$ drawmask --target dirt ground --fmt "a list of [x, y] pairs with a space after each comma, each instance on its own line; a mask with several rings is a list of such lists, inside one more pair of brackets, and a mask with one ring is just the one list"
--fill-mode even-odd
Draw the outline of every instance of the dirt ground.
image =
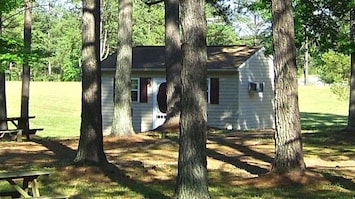
[[[297, 174], [281, 175], [268, 173], [273, 159], [274, 145], [271, 131], [264, 131], [260, 132], [242, 132], [208, 135], [207, 149], [209, 178], [210, 183], [222, 182], [229, 185], [250, 185], [264, 187], [291, 184], [309, 184], [338, 181], [342, 183], [351, 190], [355, 190], [355, 165], [354, 154], [344, 152], [342, 156], [330, 158], [335, 151], [326, 147], [316, 148], [310, 146], [305, 148], [305, 160], [307, 167], [307, 172], [301, 175]], [[116, 172], [130, 179], [136, 179], [142, 182], [163, 181], [172, 181], [176, 176], [178, 152], [177, 136], [172, 136], [168, 134], [166, 138], [160, 138], [159, 134], [151, 132], [128, 137], [104, 137], [104, 144], [105, 152], [110, 163], [114, 167], [108, 172]], [[78, 138], [44, 139], [35, 138], [30, 141], [21, 142], [7, 141], [0, 141], [0, 171], [29, 168], [57, 168], [63, 180], [78, 177], [107, 182], [112, 180], [107, 177], [107, 173], [97, 172], [95, 168], [79, 167], [74, 167], [73, 163], [78, 145]], [[330, 175], [324, 175], [324, 171], [334, 173]], [[318, 154], [323, 153], [320, 149], [324, 150], [324, 157]]]

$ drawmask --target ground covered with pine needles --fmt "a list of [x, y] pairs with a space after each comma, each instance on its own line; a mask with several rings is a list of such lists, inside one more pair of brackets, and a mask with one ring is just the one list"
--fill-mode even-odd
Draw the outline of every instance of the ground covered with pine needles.
[[[74, 164], [74, 160], [79, 141], [77, 137], [73, 138], [42, 138], [34, 137], [30, 141], [18, 142], [0, 140], [0, 171], [6, 171], [36, 169], [45, 169], [52, 170], [54, 174], [39, 179], [42, 195], [67, 195], [71, 198], [169, 198], [173, 197], [177, 169], [178, 147], [178, 138], [176, 133], [163, 134], [158, 132], [147, 132], [128, 137], [104, 137], [104, 145], [109, 164], [95, 166]], [[303, 133], [305, 160], [308, 170], [303, 173], [290, 173], [286, 175], [282, 175], [269, 172], [273, 158], [274, 148], [273, 131], [245, 131], [241, 132], [215, 132], [209, 133], [207, 145], [209, 188], [212, 198], [355, 198], [355, 133], [338, 132], [320, 133]], [[0, 182], [0, 191], [8, 191], [12, 188], [5, 182]]]

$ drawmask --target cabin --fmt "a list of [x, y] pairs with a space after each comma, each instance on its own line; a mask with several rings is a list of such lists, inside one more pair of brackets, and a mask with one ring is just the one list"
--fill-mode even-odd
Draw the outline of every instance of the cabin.
[[[208, 76], [207, 80], [208, 84], [207, 98], [208, 102], [207, 120], [208, 126], [222, 129], [235, 130], [266, 129], [274, 128], [274, 113], [273, 104], [274, 88], [273, 83], [274, 79], [272, 59], [264, 54], [264, 48], [256, 46], [235, 45], [231, 46], [207, 46], [208, 62], [207, 64]], [[133, 62], [131, 76], [132, 86], [131, 90], [132, 100], [132, 116], [134, 131], [139, 132], [149, 131], [159, 126], [164, 122], [166, 114], [158, 102], [162, 95], [157, 93], [165, 86], [166, 77], [164, 64], [165, 60], [165, 46], [138, 46], [133, 48]], [[113, 115], [114, 79], [117, 53], [116, 53], [103, 60], [101, 65], [102, 79], [102, 108], [103, 128], [105, 134], [110, 133]]]

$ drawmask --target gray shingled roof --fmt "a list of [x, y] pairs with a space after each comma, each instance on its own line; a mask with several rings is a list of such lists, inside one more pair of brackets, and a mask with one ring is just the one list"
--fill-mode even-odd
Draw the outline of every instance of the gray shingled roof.
[[[262, 48], [260, 47], [253, 47], [242, 45], [236, 45], [232, 46], [211, 46], [207, 47], [208, 61], [208, 70], [223, 71], [234, 70], [244, 63], [251, 56], [256, 52]], [[138, 46], [133, 48], [133, 60], [132, 71], [165, 71], [164, 61], [165, 62], [165, 46]], [[116, 61], [117, 53], [114, 53], [102, 61], [101, 68], [106, 71], [115, 70]]]

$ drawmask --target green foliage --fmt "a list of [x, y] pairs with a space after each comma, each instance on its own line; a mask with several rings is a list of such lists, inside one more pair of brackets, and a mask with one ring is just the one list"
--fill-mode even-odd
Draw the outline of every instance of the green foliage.
[[216, 8], [209, 4], [205, 4], [205, 10], [207, 21], [208, 21], [207, 26], [207, 45], [230, 45], [237, 44], [239, 40], [237, 35], [234, 29], [228, 21], [225, 21], [222, 17], [217, 15], [218, 16], [214, 15], [219, 12]]
[[30, 65], [32, 65], [38, 62], [40, 55], [45, 56], [46, 56], [47, 53], [42, 50], [34, 50], [30, 53], [32, 54], [27, 54], [24, 49], [23, 42], [15, 39], [4, 36], [0, 36], [0, 71], [4, 71], [9, 62], [13, 63], [17, 65], [21, 65], [25, 59], [30, 61]]
[[6, 13], [14, 9], [19, 7], [23, 2], [22, 0], [0, 0], [0, 15], [4, 13]]
[[318, 71], [319, 71], [320, 77], [324, 82], [329, 84], [336, 83], [344, 83], [348, 84], [350, 71], [350, 57], [345, 55], [341, 53], [336, 52], [332, 50], [329, 50], [328, 52], [321, 55], [321, 64]]
[[349, 98], [350, 92], [349, 94], [349, 89], [350, 89], [349, 85], [340, 83], [333, 83], [330, 88], [332, 93], [333, 93], [337, 96], [338, 100], [340, 100], [347, 101]]
[[[31, 78], [35, 80], [66, 81], [76, 81], [81, 79], [80, 59], [81, 55], [81, 8], [80, 1], [72, 1], [68, 2], [48, 0], [38, 0], [34, 1], [33, 16], [32, 39]], [[149, 6], [140, 0], [134, 0], [133, 17], [134, 21], [133, 32], [133, 45], [164, 45], [165, 41], [164, 10], [164, 4], [160, 3]], [[3, 16], [3, 35], [7, 38], [11, 38], [11, 41], [18, 41], [17, 47], [2, 48], [0, 59], [7, 63], [1, 67], [6, 69], [9, 74], [11, 79], [20, 79], [21, 64], [24, 54], [20, 53], [23, 37], [23, 13], [19, 7], [23, 3], [22, 0], [16, 0], [8, 1], [0, 0], [0, 3], [4, 1], [6, 3], [0, 5], [7, 8], [11, 7], [15, 9], [8, 9]], [[113, 53], [117, 46], [118, 41], [117, 34], [118, 25], [117, 21], [118, 15], [118, 8], [116, 0], [102, 0], [102, 40], [107, 39], [105, 46], [109, 53]], [[237, 44], [238, 38], [231, 25], [225, 22], [223, 15], [218, 21], [208, 24], [208, 42], [210, 45]], [[223, 6], [218, 5], [217, 1], [213, 1], [211, 5], [207, 3], [206, 7], [207, 17], [214, 18], [217, 12], [222, 15]], [[10, 60], [13, 64], [11, 70], [7, 67]], [[6, 49], [14, 51], [9, 54], [4, 52]], [[19, 53], [14, 55], [15, 50]]]
[[238, 43], [238, 39], [237, 35], [234, 31], [232, 27], [222, 23], [218, 24], [212, 24], [208, 25], [207, 40], [207, 44], [210, 45], [229, 45], [236, 44]]
[[318, 73], [321, 79], [326, 83], [331, 84], [331, 90], [339, 99], [344, 100], [348, 99], [349, 95], [349, 86], [350, 64], [350, 57], [332, 50], [329, 50], [328, 52], [321, 55], [320, 65], [318, 69]]
[[1, 65], [4, 70], [4, 68], [8, 62], [22, 63], [22, 52], [21, 54], [23, 47], [23, 43], [15, 39], [4, 36], [0, 36], [0, 67]]
[[133, 16], [133, 37], [134, 45], [164, 45], [165, 41], [165, 35], [164, 14], [164, 4], [162, 3], [157, 4], [149, 6], [144, 3], [143, 1], [139, 0], [135, 0], [133, 5], [134, 9]]

